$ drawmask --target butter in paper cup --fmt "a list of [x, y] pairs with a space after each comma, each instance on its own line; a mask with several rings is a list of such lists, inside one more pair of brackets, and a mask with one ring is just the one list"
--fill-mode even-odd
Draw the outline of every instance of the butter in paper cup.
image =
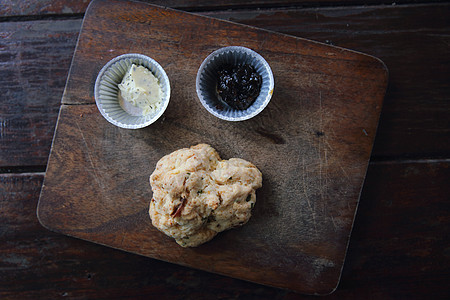
[[[217, 50], [210, 54], [202, 63], [198, 71], [196, 81], [196, 92], [201, 103], [208, 112], [221, 119], [229, 121], [242, 121], [252, 118], [261, 112], [269, 103], [273, 93], [274, 87], [274, 79], [272, 71], [266, 60], [260, 55], [254, 51], [245, 47], [239, 46], [229, 46]], [[251, 106], [244, 110], [234, 109], [220, 99], [217, 92], [218, 70], [224, 65], [238, 65], [239, 63], [253, 66], [262, 79], [262, 83], [259, 95]]]
[[[140, 54], [131, 53], [121, 55], [111, 60], [102, 68], [97, 77], [94, 89], [94, 93], [97, 106], [100, 112], [105, 119], [116, 126], [129, 129], [136, 129], [145, 127], [155, 122], [164, 112], [168, 105], [170, 97], [170, 84], [169, 79], [163, 68], [153, 59], [147, 56]], [[153, 112], [147, 115], [140, 115], [138, 108], [124, 101], [119, 101], [119, 85], [127, 71], [132, 64], [143, 66], [150, 70], [157, 79], [162, 91], [162, 101], [158, 108]]]

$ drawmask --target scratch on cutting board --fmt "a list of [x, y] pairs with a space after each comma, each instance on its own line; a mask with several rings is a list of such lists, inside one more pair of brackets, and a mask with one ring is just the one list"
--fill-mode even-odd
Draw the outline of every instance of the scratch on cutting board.
[[324, 156], [325, 164], [327, 167], [326, 171], [325, 172], [325, 186], [328, 187], [328, 170], [327, 172], [328, 166], [328, 153], [326, 148], [324, 151]]
[[76, 120], [75, 122], [77, 126], [84, 143], [85, 147], [87, 151], [88, 158], [91, 166], [92, 167], [94, 176], [97, 183], [101, 190], [102, 192], [103, 190], [103, 186], [100, 181], [94, 165], [87, 142], [81, 129], [78, 122]]
[[363, 128], [363, 132], [367, 137], [368, 135], [368, 134], [366, 130], [364, 129]]
[[265, 35], [263, 40], [261, 41], [260, 45], [260, 49], [264, 49], [264, 46], [268, 38], [268, 35]]
[[[342, 172], [347, 179], [350, 179], [350, 177], [338, 160], [334, 160], [339, 167], [342, 171]], [[333, 150], [333, 148], [325, 138], [324, 141], [324, 142], [330, 150]], [[331, 129], [333, 132], [332, 134], [334, 135], [334, 131], [331, 127]], [[320, 148], [320, 138], [319, 140], [319, 150]], [[328, 162], [326, 158], [326, 163], [328, 166]]]
[[[321, 143], [322, 138], [319, 138], [318, 141], [319, 164], [319, 180], [320, 190], [321, 200], [325, 199], [324, 198], [323, 190], [324, 190], [323, 186], [322, 175], [322, 166], [323, 168], [322, 159], [322, 152], [321, 154], [322, 141]], [[322, 98], [321, 91], [319, 91], [319, 98], [320, 118], [320, 125], [319, 123], [320, 132], [324, 132], [323, 127], [323, 115]]]
[[176, 43], [179, 50], [182, 46], [183, 42], [185, 38], [185, 33], [183, 32], [180, 38]]
[[329, 185], [328, 178], [329, 180], [328, 171], [328, 153], [326, 147], [324, 150], [325, 174], [323, 181], [321, 180], [320, 186], [321, 186], [322, 207], [321, 211], [324, 215], [326, 212], [326, 205], [323, 205], [325, 198], [324, 193], [328, 198], [329, 196]]
[[311, 212], [312, 218], [314, 224], [314, 228], [316, 231], [317, 233], [317, 228], [315, 211], [311, 204], [308, 194], [306, 186], [305, 172], [306, 174], [305, 162], [304, 158], [302, 158], [303, 164], [302, 163], [303, 170], [302, 174], [303, 184], [303, 188], [306, 200], [309, 208]]
[[123, 232], [121, 242], [120, 241], [119, 247], [122, 247], [123, 246], [126, 234], [126, 232]]
[[[339, 168], [343, 171], [342, 172], [347, 179], [350, 179], [350, 177], [343, 167], [338, 160], [333, 160], [337, 165], [338, 163]], [[330, 150], [334, 150], [333, 149], [329, 143], [325, 140], [325, 142]], [[328, 164], [328, 162], [326, 159], [326, 164]]]
[[338, 162], [337, 162], [340, 168], [347, 179], [350, 179], [349, 175], [347, 173], [340, 163]]
[[326, 139], [324, 142], [328, 147], [330, 150], [333, 150], [333, 148]]
[[335, 221], [333, 216], [330, 216], [332, 223], [334, 227], [335, 231], [336, 232], [338, 228]]

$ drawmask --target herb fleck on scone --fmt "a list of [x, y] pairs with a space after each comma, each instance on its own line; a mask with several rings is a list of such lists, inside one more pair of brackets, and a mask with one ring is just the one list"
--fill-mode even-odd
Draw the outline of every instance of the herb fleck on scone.
[[149, 210], [150, 217], [154, 226], [169, 236], [175, 239], [178, 244], [184, 247], [194, 247], [209, 241], [219, 232], [245, 224], [251, 216], [251, 211], [256, 201], [255, 191], [262, 186], [262, 174], [253, 164], [245, 160], [237, 158], [222, 161], [215, 149], [205, 144], [200, 144], [189, 148], [183, 148], [161, 158], [150, 178], [153, 194]]

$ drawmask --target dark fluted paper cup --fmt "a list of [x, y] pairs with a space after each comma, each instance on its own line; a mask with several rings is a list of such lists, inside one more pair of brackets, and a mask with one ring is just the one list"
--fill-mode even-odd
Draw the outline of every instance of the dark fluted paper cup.
[[[168, 105], [170, 97], [170, 82], [163, 68], [153, 59], [147, 56], [140, 54], [130, 53], [132, 54], [124, 54], [113, 59], [104, 66], [99, 73], [95, 83], [94, 92], [97, 107], [104, 118], [111, 123], [121, 128], [136, 129], [145, 127], [155, 122], [164, 112]], [[132, 64], [143, 66], [150, 70], [157, 79], [162, 91], [162, 97], [160, 105], [151, 113], [146, 115], [141, 115], [138, 106], [137, 108], [125, 101], [119, 101], [119, 85], [127, 71]]]
[[[221, 119], [229, 121], [242, 121], [252, 118], [261, 112], [269, 103], [273, 93], [274, 85], [274, 78], [270, 66], [264, 58], [253, 50], [239, 46], [231, 46], [218, 49], [209, 55], [202, 63], [198, 71], [196, 81], [196, 92], [201, 103], [208, 112]], [[259, 95], [251, 106], [244, 110], [239, 110], [231, 107], [219, 98], [217, 91], [218, 76], [217, 72], [223, 65], [237, 65], [241, 63], [253, 66], [262, 79], [262, 83]]]

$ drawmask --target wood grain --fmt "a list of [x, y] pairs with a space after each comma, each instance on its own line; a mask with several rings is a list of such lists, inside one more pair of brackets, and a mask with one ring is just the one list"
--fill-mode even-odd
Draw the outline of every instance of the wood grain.
[[305, 37], [322, 42], [363, 52], [376, 56], [385, 62], [389, 70], [389, 86], [386, 94], [373, 153], [375, 159], [406, 156], [413, 157], [448, 157], [450, 150], [450, 132], [450, 123], [446, 117], [450, 108], [448, 79], [450, 78], [450, 54], [448, 45], [450, 41], [450, 24], [447, 19], [450, 14], [450, 4], [446, 3], [441, 5], [431, 6], [399, 6], [351, 7], [291, 10], [280, 12], [265, 11], [225, 12], [208, 12], [207, 15], [301, 37]]
[[[408, 5], [388, 7], [375, 6], [370, 8], [354, 7], [284, 10], [277, 10], [270, 13], [262, 10], [241, 12], [235, 11], [208, 13], [204, 14], [316, 40], [359, 50], [379, 57], [388, 64], [390, 72], [390, 79], [372, 157], [379, 160], [405, 157], [416, 158], [432, 158], [447, 157], [450, 152], [449, 136], [447, 114], [450, 109], [447, 95], [450, 94], [450, 87], [445, 83], [449, 75], [448, 49], [447, 45], [450, 31], [445, 15], [449, 5]], [[8, 22], [0, 23], [4, 38], [0, 39], [2, 50], [0, 70], [4, 99], [0, 105], [1, 132], [0, 137], [0, 167], [21, 166], [45, 166], [50, 148], [57, 111], [64, 88], [66, 78], [80, 28], [81, 20], [50, 20], [46, 21]], [[47, 68], [47, 60], [52, 61], [55, 69], [49, 76], [42, 77], [38, 70]], [[29, 155], [31, 145], [33, 149], [33, 156]], [[51, 50], [43, 45], [51, 45]], [[29, 72], [30, 63], [34, 67]]]
[[[298, 294], [175, 265], [78, 240], [46, 230], [36, 220], [36, 207], [43, 178], [42, 174], [0, 174], [0, 204], [2, 208], [0, 234], [0, 298], [5, 299], [25, 299], [71, 297], [78, 298], [126, 297], [130, 298], [163, 297], [174, 299], [248, 298], [269, 299], [317, 299]], [[418, 299], [445, 299], [450, 293], [447, 283], [449, 276], [448, 234], [450, 223], [450, 210], [441, 204], [450, 193], [447, 181], [450, 175], [450, 164], [446, 162], [423, 161], [406, 163], [378, 163], [370, 165], [368, 171], [340, 284], [336, 292], [323, 299], [397, 299], [401, 298]]]
[[[219, 1], [207, 0], [171, 0], [167, 1], [163, 0], [141, 0], [139, 1], [153, 4], [190, 11], [220, 10], [235, 9], [275, 8], [288, 7], [316, 7], [325, 6], [350, 5], [386, 4], [385, 2], [377, 0], [304, 0], [300, 1], [278, 0], [265, 0], [241, 1], [237, 0], [227, 1], [223, 0]], [[3, 0], [0, 9], [0, 16], [4, 17], [30, 16], [63, 15], [83, 14], [86, 10], [91, 0], [58, 0], [54, 1], [50, 0]], [[436, 2], [429, 0], [413, 1], [407, 0], [400, 0], [395, 2], [396, 4], [407, 3], [419, 3]]]
[[448, 181], [450, 177], [450, 160], [442, 161], [423, 160], [400, 163], [385, 162], [370, 165], [358, 209], [348, 253], [348, 257], [354, 257], [346, 262], [340, 289], [354, 292], [361, 298], [390, 299], [402, 298], [417, 299], [446, 299], [450, 295], [450, 291], [446, 283], [450, 277], [450, 260], [448, 235], [450, 231], [450, 207], [448, 203], [450, 192]]
[[[377, 5], [350, 7], [348, 1], [303, 2], [295, 9], [277, 9], [276, 0], [265, 9], [257, 10], [246, 1], [235, 6], [236, 10], [210, 13], [204, 10], [221, 10], [213, 2], [210, 7], [192, 7], [184, 8], [215, 16], [354, 49], [375, 55], [387, 62], [391, 77], [374, 149], [375, 161], [369, 167], [339, 289], [325, 299], [447, 299], [450, 295], [448, 282], [450, 265], [448, 236], [450, 215], [447, 203], [449, 188], [448, 156], [450, 152], [448, 140], [448, 101], [442, 101], [450, 92], [445, 80], [448, 76], [448, 39], [449, 33], [448, 4], [404, 5]], [[308, 299], [312, 298], [126, 253], [50, 232], [40, 226], [34, 214], [44, 174], [0, 174], [0, 299], [87, 298], [131, 298], [212, 299]], [[0, 172], [28, 170], [31, 164], [44, 170], [55, 124], [45, 119], [56, 119], [57, 109], [63, 92], [67, 69], [51, 80], [34, 71], [29, 74], [19, 66], [32, 65], [34, 70], [47, 68], [42, 56], [62, 61], [68, 69], [87, 1], [1, 1], [0, 10], [0, 75], [4, 97], [0, 105]], [[7, 80], [17, 69], [27, 80]], [[64, 32], [66, 21], [78, 21], [78, 25]], [[27, 42], [23, 35], [33, 35], [34, 46]], [[427, 1], [394, 1], [398, 3], [427, 3]], [[427, 157], [444, 159], [440, 160], [422, 160]], [[46, 21], [17, 21], [40, 19]], [[317, 9], [303, 9], [311, 5]], [[32, 107], [31, 102], [41, 103]], [[17, 120], [8, 124], [7, 119]]]
[[[313, 294], [327, 294], [334, 290], [338, 282], [360, 191], [365, 174], [387, 81], [386, 70], [381, 61], [363, 54], [253, 28], [138, 3], [130, 3], [124, 11], [120, 1], [95, 1], [86, 14], [62, 102], [62, 106], [39, 206], [39, 216], [42, 224], [52, 230], [143, 255], [256, 282]], [[201, 142], [211, 144], [225, 158], [240, 157], [254, 162], [263, 173], [265, 183], [259, 195], [259, 203], [251, 222], [234, 233], [227, 232], [207, 245], [193, 249], [182, 249], [151, 226], [147, 211], [151, 195], [148, 178], [157, 160], [167, 153]], [[240, 45], [252, 48], [264, 56], [271, 66], [277, 83], [271, 103], [259, 116], [247, 122], [225, 122], [206, 113], [195, 96], [195, 79], [198, 67], [211, 51], [227, 45]], [[143, 130], [122, 130], [111, 125], [102, 118], [93, 102], [92, 91], [97, 71], [113, 57], [126, 52], [150, 55], [164, 67], [171, 81], [171, 102], [162, 119]]]
[[263, 299], [278, 298], [286, 294], [285, 291], [191, 269], [131, 254], [64, 236], [47, 230], [40, 225], [36, 217], [36, 208], [44, 174], [0, 174], [0, 206], [2, 211], [0, 218], [0, 299], [17, 299], [94, 298], [116, 298], [121, 297], [137, 299], [143, 298], [174, 299], [203, 299], [214, 297], [218, 295], [222, 298], [231, 298], [241, 295]]
[[2, 100], [0, 104], [0, 167], [41, 166], [46, 164], [50, 148], [62, 95], [80, 26], [80, 20], [66, 20], [49, 22], [41, 21], [9, 23], [0, 23], [0, 30], [2, 37], [0, 41], [0, 84], [2, 88]]

